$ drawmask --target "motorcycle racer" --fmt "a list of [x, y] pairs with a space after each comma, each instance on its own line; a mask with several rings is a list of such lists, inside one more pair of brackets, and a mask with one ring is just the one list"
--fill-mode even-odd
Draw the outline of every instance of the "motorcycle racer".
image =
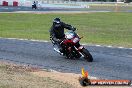
[[[59, 18], [55, 18], [53, 21], [53, 26], [52, 24], [50, 31], [49, 30], [50, 34], [50, 37], [51, 35], [50, 39], [52, 43], [53, 43], [54, 49], [55, 51], [61, 55], [65, 56], [67, 59], [71, 59], [83, 57], [85, 59], [89, 62], [92, 62], [93, 60], [93, 58], [89, 51], [82, 45], [79, 44], [81, 43], [79, 43], [81, 39], [77, 33], [74, 31], [77, 29], [68, 24], [66, 24], [63, 22], [61, 22]], [[67, 29], [71, 31], [69, 31], [64, 33], [64, 29]], [[57, 47], [54, 46], [55, 45], [57, 45]]]
[[65, 38], [64, 29], [73, 30], [74, 31], [77, 29], [72, 26], [61, 21], [60, 18], [55, 18], [53, 21], [53, 23], [51, 27], [49, 33], [50, 31], [50, 35], [55, 44], [58, 46], [60, 52], [61, 50], [62, 52], [62, 49], [60, 45], [60, 42]]

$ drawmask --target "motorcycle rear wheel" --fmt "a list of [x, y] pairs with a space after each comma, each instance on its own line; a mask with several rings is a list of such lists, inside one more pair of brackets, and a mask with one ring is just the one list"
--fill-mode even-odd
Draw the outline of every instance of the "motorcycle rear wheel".
[[84, 57], [88, 62], [92, 62], [93, 61], [93, 57], [92, 56], [87, 49], [83, 48], [82, 51], [82, 55], [83, 53]]

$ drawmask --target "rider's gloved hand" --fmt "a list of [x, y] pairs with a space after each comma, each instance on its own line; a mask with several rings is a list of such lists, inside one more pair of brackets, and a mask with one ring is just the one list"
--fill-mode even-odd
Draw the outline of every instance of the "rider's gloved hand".
[[76, 28], [74, 27], [71, 28], [73, 29], [71, 30], [76, 31]]

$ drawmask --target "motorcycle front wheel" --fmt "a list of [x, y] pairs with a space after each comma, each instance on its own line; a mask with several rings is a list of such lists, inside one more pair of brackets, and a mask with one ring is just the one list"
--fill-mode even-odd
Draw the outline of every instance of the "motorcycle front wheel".
[[93, 61], [93, 57], [92, 56], [87, 49], [83, 48], [82, 51], [82, 55], [83, 53], [84, 57], [88, 62], [92, 62]]

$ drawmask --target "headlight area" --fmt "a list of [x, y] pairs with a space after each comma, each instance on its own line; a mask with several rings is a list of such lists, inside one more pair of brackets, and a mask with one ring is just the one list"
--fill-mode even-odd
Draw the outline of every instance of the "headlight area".
[[74, 42], [72, 43], [76, 43], [80, 41], [80, 39], [78, 38], [74, 38], [72, 41]]

